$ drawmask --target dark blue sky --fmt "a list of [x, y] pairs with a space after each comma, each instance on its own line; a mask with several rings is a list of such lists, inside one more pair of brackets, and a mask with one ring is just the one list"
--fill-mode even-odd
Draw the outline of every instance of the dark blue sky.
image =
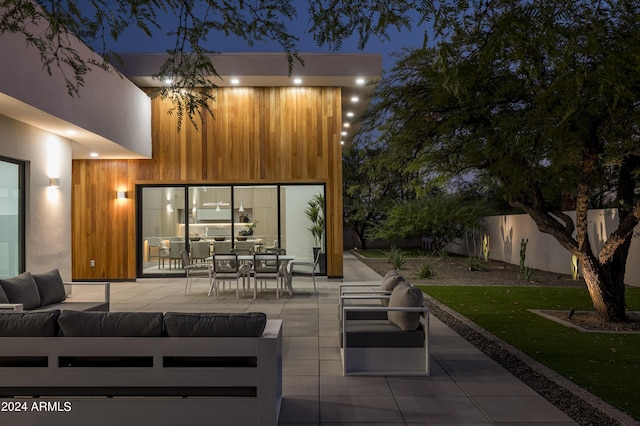
[[[418, 26], [414, 23], [412, 31], [397, 32], [394, 27], [389, 29], [390, 41], [382, 40], [372, 37], [361, 52], [357, 47], [357, 36], [345, 41], [337, 52], [349, 53], [360, 52], [383, 54], [383, 66], [386, 72], [390, 69], [395, 60], [391, 55], [405, 47], [418, 47], [422, 45], [424, 38], [424, 33], [429, 23]], [[141, 53], [164, 52], [172, 47], [176, 40], [163, 34], [175, 27], [174, 18], [168, 17], [161, 19], [162, 31], [157, 31], [151, 39], [137, 29], [128, 29], [113, 46], [109, 46], [113, 51], [125, 53], [133, 52]], [[262, 42], [256, 42], [253, 46], [249, 46], [246, 41], [236, 37], [226, 37], [222, 34], [211, 34], [206, 47], [210, 50], [218, 52], [281, 52], [282, 48], [276, 43], [267, 44]], [[327, 46], [318, 47], [310, 34], [306, 33], [308, 18], [304, 9], [298, 11], [299, 19], [291, 23], [289, 28], [299, 37], [298, 51], [302, 53], [307, 52], [332, 52]]]

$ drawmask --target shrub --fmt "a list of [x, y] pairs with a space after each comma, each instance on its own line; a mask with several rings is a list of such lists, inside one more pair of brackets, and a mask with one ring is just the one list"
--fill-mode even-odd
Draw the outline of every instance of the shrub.
[[478, 258], [473, 257], [469, 257], [467, 260], [467, 267], [469, 271], [479, 271], [482, 269], [482, 265], [480, 259]]
[[437, 265], [429, 259], [424, 259], [418, 267], [415, 272], [416, 278], [421, 279], [429, 279], [435, 277], [437, 274]]
[[400, 270], [406, 261], [406, 257], [404, 251], [400, 249], [393, 245], [388, 251], [385, 251], [385, 255], [387, 256], [387, 260], [394, 268]]

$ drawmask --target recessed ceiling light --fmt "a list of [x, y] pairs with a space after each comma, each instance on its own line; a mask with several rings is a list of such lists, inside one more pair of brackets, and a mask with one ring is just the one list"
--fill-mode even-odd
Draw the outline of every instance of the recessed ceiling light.
[[172, 79], [168, 78], [165, 78], [164, 80], [164, 84], [169, 85], [171, 85], [173, 83]]
[[344, 145], [345, 141], [344, 143], [344, 140], [341, 140], [340, 144], [341, 142], [341, 145]]
[[99, 156], [100, 155], [96, 152], [92, 152], [91, 151], [90, 156], [94, 158]]
[[347, 118], [348, 117], [350, 118], [354, 116], [354, 113], [352, 112], [347, 112], [346, 116], [347, 114]]
[[350, 123], [346, 122], [343, 124], [343, 127], [348, 128], [350, 127]]
[[355, 103], [359, 102], [359, 98], [360, 97], [354, 96], [352, 97], [351, 98], [351, 102]]
[[240, 83], [239, 79], [235, 78], [234, 78], [230, 80], [231, 84], [236, 85]]
[[341, 134], [342, 136], [346, 136], [348, 133], [346, 131], [342, 131]]
[[294, 78], [293, 83], [297, 85], [301, 84], [302, 83], [302, 79], [300, 78]]
[[365, 79], [363, 78], [357, 78], [356, 80], [356, 84], [360, 85], [364, 85], [365, 83]]

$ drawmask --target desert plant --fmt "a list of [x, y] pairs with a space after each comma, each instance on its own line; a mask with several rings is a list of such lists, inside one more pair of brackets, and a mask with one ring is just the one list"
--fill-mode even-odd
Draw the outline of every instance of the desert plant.
[[405, 252], [401, 249], [397, 248], [396, 246], [392, 246], [389, 250], [385, 251], [385, 255], [387, 256], [387, 261], [392, 264], [394, 268], [400, 270], [406, 261], [406, 257]]
[[467, 269], [470, 271], [479, 271], [482, 269], [482, 265], [479, 258], [478, 258], [471, 256], [467, 259]]
[[535, 274], [535, 269], [529, 266], [525, 265], [521, 271], [523, 279], [529, 282], [533, 280], [534, 272]]
[[526, 239], [522, 238], [521, 242], [520, 253], [520, 261], [519, 263], [520, 271], [524, 276], [524, 271], [526, 267], [525, 264], [526, 256], [526, 252], [528, 241], [528, 239]]
[[435, 277], [437, 274], [437, 267], [436, 263], [431, 260], [427, 258], [424, 258], [421, 264], [417, 268], [415, 272], [416, 278], [421, 279], [429, 279]]

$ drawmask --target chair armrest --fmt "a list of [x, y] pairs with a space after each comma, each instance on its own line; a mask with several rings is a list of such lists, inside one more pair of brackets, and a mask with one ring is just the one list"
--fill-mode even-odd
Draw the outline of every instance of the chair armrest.
[[23, 311], [23, 304], [21, 303], [2, 303], [4, 304], [0, 304], [0, 311]]
[[428, 313], [429, 308], [425, 306], [421, 307], [399, 307], [377, 306], [354, 305], [346, 307], [348, 306], [343, 307], [343, 311], [392, 311], [415, 312], [421, 312]]
[[91, 282], [87, 282], [81, 281], [83, 282], [64, 282], [63, 284], [66, 286], [83, 285], [94, 286], [101, 285], [105, 287], [105, 297], [104, 299], [105, 303], [109, 304], [110, 302], [110, 282], [106, 281]]

